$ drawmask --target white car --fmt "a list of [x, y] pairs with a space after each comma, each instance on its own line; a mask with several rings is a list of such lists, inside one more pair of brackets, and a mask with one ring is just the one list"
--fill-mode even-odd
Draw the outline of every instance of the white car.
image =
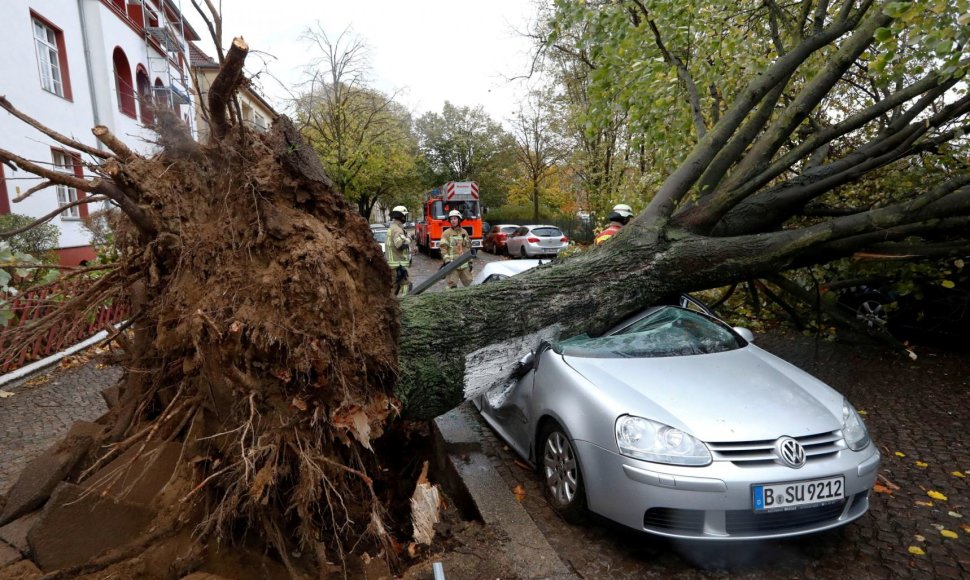
[[472, 281], [472, 285], [477, 285], [502, 280], [533, 268], [544, 263], [548, 263], [548, 260], [544, 261], [540, 259], [529, 259], [525, 260], [503, 260], [487, 263], [478, 273]]
[[507, 237], [506, 244], [506, 249], [509, 256], [519, 258], [530, 258], [538, 256], [554, 256], [567, 247], [569, 240], [559, 227], [548, 225], [528, 225], [521, 227]]

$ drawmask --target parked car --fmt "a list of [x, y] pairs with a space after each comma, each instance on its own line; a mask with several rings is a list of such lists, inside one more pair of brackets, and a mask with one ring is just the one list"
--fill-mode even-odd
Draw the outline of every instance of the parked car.
[[509, 385], [473, 399], [482, 416], [521, 457], [539, 469], [547, 497], [554, 509], [569, 521], [579, 521], [588, 510], [635, 529], [667, 537], [717, 541], [777, 538], [805, 534], [842, 526], [862, 516], [869, 508], [869, 493], [877, 477], [881, 457], [857, 411], [845, 397], [812, 376], [755, 346], [750, 330], [728, 326], [692, 297], [685, 296], [644, 309], [598, 337], [582, 334], [543, 344], [522, 359]]
[[518, 230], [519, 226], [510, 224], [501, 224], [497, 225], [493, 225], [484, 239], [482, 247], [484, 251], [498, 255], [507, 254], [506, 243], [508, 236]]
[[472, 285], [476, 285], [503, 280], [535, 267], [544, 263], [542, 259], [527, 259], [523, 260], [504, 260], [486, 263], [472, 281]]
[[555, 255], [567, 247], [569, 240], [558, 227], [549, 225], [529, 225], [520, 227], [508, 236], [506, 240], [506, 253], [514, 257], [529, 258], [533, 257]]
[[386, 256], [386, 241], [388, 230], [389, 229], [382, 224], [371, 224], [371, 230], [375, 240], [381, 248], [382, 253]]
[[885, 329], [900, 339], [914, 338], [945, 340], [952, 346], [966, 343], [966, 339], [970, 337], [970, 278], [963, 276], [954, 276], [946, 286], [935, 279], [906, 284], [887, 282], [882, 284], [830, 285], [836, 289], [838, 306], [855, 315], [857, 320], [873, 330]]

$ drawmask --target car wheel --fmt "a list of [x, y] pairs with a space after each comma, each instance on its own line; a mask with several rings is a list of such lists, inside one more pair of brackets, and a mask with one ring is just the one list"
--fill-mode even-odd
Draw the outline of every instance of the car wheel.
[[871, 330], [877, 330], [885, 328], [888, 322], [888, 314], [882, 302], [878, 296], [865, 296], [858, 304], [856, 308], [856, 318], [864, 324]]
[[585, 488], [576, 452], [565, 432], [558, 424], [553, 423], [544, 428], [539, 441], [541, 456], [539, 463], [545, 494], [552, 506], [568, 523], [580, 523], [586, 515]]

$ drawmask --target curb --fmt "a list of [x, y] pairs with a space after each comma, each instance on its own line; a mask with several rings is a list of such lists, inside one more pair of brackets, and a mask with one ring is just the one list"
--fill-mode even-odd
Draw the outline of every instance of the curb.
[[468, 401], [433, 421], [435, 454], [439, 473], [443, 475], [446, 485], [464, 495], [465, 503], [456, 498], [462, 511], [477, 513], [485, 524], [500, 528], [509, 540], [501, 549], [505, 552], [519, 577], [534, 579], [574, 580], [576, 576], [565, 565], [526, 511], [515, 498], [482, 450], [480, 431], [482, 427], [474, 418], [475, 410]]
[[103, 330], [90, 337], [62, 351], [39, 360], [0, 376], [0, 387], [15, 381], [20, 380], [48, 367], [56, 364], [66, 357], [85, 349], [106, 338], [108, 335], [107, 331]]

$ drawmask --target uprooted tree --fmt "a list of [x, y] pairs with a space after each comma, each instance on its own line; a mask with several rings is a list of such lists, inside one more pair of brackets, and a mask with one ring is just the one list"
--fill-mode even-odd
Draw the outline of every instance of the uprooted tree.
[[[93, 131], [107, 151], [84, 145], [48, 129], [2, 100], [0, 105], [56, 141], [91, 158], [91, 180], [54, 172], [4, 150], [0, 158], [46, 180], [23, 196], [55, 183], [95, 194], [84, 201], [110, 199], [130, 220], [119, 241], [123, 256], [93, 288], [57, 314], [67, 316], [86, 302], [127, 294], [133, 307], [126, 328], [115, 333], [125, 370], [120, 401], [105, 420], [111, 430], [89, 458], [86, 475], [123, 452], [159, 441], [182, 441], [184, 488], [172, 496], [169, 517], [156, 535], [191, 526], [207, 538], [233, 538], [247, 528], [259, 530], [296, 575], [300, 564], [288, 556], [298, 548], [312, 561], [347, 552], [363, 534], [388, 541], [376, 443], [394, 417], [431, 418], [508, 379], [520, 358], [543, 340], [580, 332], [596, 333], [661, 297], [832, 260], [872, 246], [913, 239], [965, 248], [970, 214], [970, 176], [965, 159], [930, 163], [963, 146], [970, 100], [960, 79], [967, 64], [961, 37], [956, 56], [916, 58], [899, 82], [852, 101], [853, 109], [834, 114], [821, 107], [830, 92], [851, 82], [849, 71], [871, 57], [876, 37], [944, 28], [954, 10], [927, 11], [913, 3], [805, 1], [782, 9], [773, 2], [740, 3], [754, 11], [795, 11], [784, 27], [772, 27], [773, 57], [724, 99], [723, 109], [642, 213], [606, 245], [503, 282], [451, 292], [391, 299], [390, 275], [364, 224], [324, 174], [316, 157], [285, 117], [276, 121], [270, 134], [256, 134], [233, 122], [227, 104], [240, 80], [246, 45], [236, 40], [209, 97], [210, 142], [197, 144], [172, 115], [158, 115], [160, 153], [147, 158], [133, 152], [102, 126]], [[877, 207], [805, 212], [841, 188], [882, 170], [904, 171], [933, 163], [941, 170], [925, 172], [925, 181]]]

